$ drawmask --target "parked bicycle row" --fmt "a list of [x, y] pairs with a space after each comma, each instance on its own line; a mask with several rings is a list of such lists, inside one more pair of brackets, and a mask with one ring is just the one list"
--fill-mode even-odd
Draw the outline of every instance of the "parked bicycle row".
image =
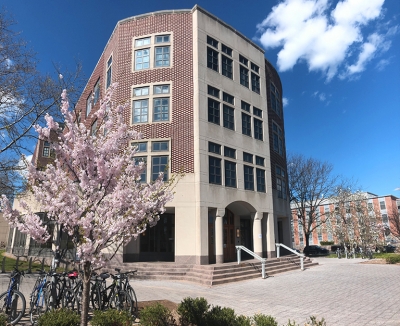
[[[81, 306], [83, 290], [82, 276], [78, 271], [74, 270], [69, 272], [58, 273], [53, 271], [39, 271], [38, 276], [29, 297], [28, 312], [32, 325], [35, 325], [39, 316], [49, 310], [60, 308], [66, 308], [80, 312], [82, 308]], [[89, 304], [91, 309], [96, 310], [116, 309], [129, 311], [133, 316], [137, 316], [138, 311], [136, 294], [129, 282], [129, 276], [134, 275], [137, 271], [130, 271], [122, 273], [120, 269], [115, 269], [116, 274], [108, 273], [94, 274], [91, 279], [90, 283]], [[8, 322], [13, 325], [17, 324], [25, 314], [26, 310], [26, 298], [20, 291], [20, 286], [25, 273], [15, 268], [11, 274], [8, 288], [4, 293], [0, 294], [0, 312], [8, 315]]]

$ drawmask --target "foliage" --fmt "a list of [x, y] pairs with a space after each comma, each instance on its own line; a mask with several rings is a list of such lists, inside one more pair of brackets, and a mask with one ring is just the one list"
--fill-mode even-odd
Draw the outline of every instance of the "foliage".
[[359, 191], [353, 192], [349, 189], [340, 188], [336, 196], [332, 200], [335, 206], [335, 210], [331, 214], [331, 222], [332, 231], [341, 244], [345, 244], [344, 249], [347, 250], [353, 248], [360, 247], [365, 252], [374, 249], [376, 245], [382, 241], [384, 234], [384, 228], [382, 224], [378, 223], [374, 207], [370, 205], [368, 196], [364, 193]]
[[320, 241], [320, 245], [334, 245], [334, 241]]
[[206, 316], [206, 325], [209, 326], [232, 326], [237, 325], [236, 322], [236, 316], [233, 309], [224, 307], [217, 306], [213, 306], [208, 312]]
[[104, 311], [98, 310], [94, 310], [93, 317], [91, 321], [91, 326], [131, 326], [133, 321], [132, 315], [126, 311], [119, 311], [115, 309], [109, 309]]
[[210, 306], [205, 298], [192, 298], [188, 297], [183, 299], [181, 303], [178, 306], [177, 311], [180, 316], [180, 321], [181, 325], [199, 325], [204, 322], [207, 313]]
[[140, 324], [144, 326], [171, 326], [176, 325], [175, 320], [172, 315], [169, 309], [158, 303], [157, 304], [146, 307], [140, 312]]
[[278, 326], [278, 324], [275, 318], [269, 315], [259, 314], [257, 314], [253, 316], [254, 325], [257, 326]]
[[239, 326], [255, 326], [253, 325], [252, 324], [252, 319], [250, 317], [242, 315], [238, 315], [240, 316], [236, 316], [236, 325]]
[[[92, 271], [102, 267], [106, 261], [112, 259], [119, 248], [127, 244], [149, 227], [156, 225], [168, 202], [173, 198], [171, 187], [175, 181], [174, 177], [164, 184], [162, 172], [152, 184], [140, 183], [140, 175], [145, 167], [143, 162], [135, 162], [134, 158], [137, 148], [130, 145], [130, 141], [139, 139], [141, 135], [129, 129], [123, 119], [124, 106], [114, 106], [111, 98], [116, 85], [110, 86], [105, 97], [97, 111], [92, 114], [96, 117], [98, 129], [88, 131], [83, 123], [77, 124], [74, 114], [70, 111], [66, 91], [63, 91], [61, 112], [65, 119], [64, 132], [60, 132], [61, 127], [51, 116], [46, 115], [47, 127], [35, 126], [40, 139], [51, 142], [50, 136], [51, 132], [58, 132], [58, 141], [52, 142], [51, 147], [54, 151], [56, 159], [42, 170], [30, 166], [28, 182], [33, 198], [47, 215], [48, 220], [62, 226], [64, 231], [71, 236], [83, 267], [82, 326], [87, 324], [90, 278]], [[40, 217], [31, 210], [27, 203], [21, 200], [19, 204], [24, 211], [12, 209], [10, 201], [3, 195], [1, 201], [3, 215], [9, 223], [38, 242], [45, 242], [50, 236]]]
[[384, 259], [385, 258], [387, 264], [396, 264], [400, 263], [400, 254], [390, 253], [388, 253], [384, 255]]
[[80, 316], [74, 311], [66, 309], [60, 309], [48, 311], [44, 314], [39, 317], [37, 321], [37, 326], [78, 326], [80, 323]]
[[0, 326], [7, 326], [8, 316], [6, 314], [2, 313], [0, 313]]
[[316, 319], [318, 318], [314, 316], [310, 316], [310, 320], [307, 320], [306, 325], [307, 326], [326, 326], [326, 322], [325, 321], [323, 317], [321, 320]]

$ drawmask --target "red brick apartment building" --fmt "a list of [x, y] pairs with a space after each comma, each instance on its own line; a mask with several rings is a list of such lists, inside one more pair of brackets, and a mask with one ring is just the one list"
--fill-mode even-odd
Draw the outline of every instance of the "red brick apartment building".
[[[117, 258], [124, 262], [139, 261], [173, 261], [178, 263], [207, 264], [234, 261], [236, 257], [235, 245], [243, 245], [263, 257], [275, 257], [275, 242], [291, 245], [290, 221], [291, 215], [287, 192], [286, 160], [281, 81], [275, 69], [265, 57], [264, 50], [232, 27], [198, 6], [191, 9], [154, 12], [127, 18], [118, 22], [104, 49], [76, 106], [80, 122], [91, 128], [97, 124], [92, 115], [99, 107], [99, 100], [112, 82], [119, 82], [113, 99], [118, 103], [131, 103], [125, 114], [125, 122], [143, 134], [143, 139], [132, 143], [138, 145], [140, 157], [147, 162], [147, 170], [143, 175], [143, 181], [150, 182], [168, 166], [166, 177], [183, 169], [185, 176], [177, 185], [175, 197], [156, 226], [147, 231], [121, 251]], [[46, 144], [40, 144], [38, 154], [47, 155]], [[29, 238], [24, 247], [29, 251]]]
[[[382, 223], [394, 232], [394, 226], [391, 220], [392, 213], [400, 211], [400, 200], [396, 197], [392, 195], [380, 196], [370, 193], [365, 193], [368, 199], [366, 200], [368, 204], [373, 210], [378, 223]], [[305, 246], [305, 241], [302, 226], [298, 223], [297, 212], [296, 210], [292, 210], [292, 219], [291, 223], [292, 237], [292, 245], [294, 248], [301, 249]], [[337, 245], [339, 241], [335, 236], [327, 225], [323, 224], [322, 226], [314, 230], [310, 239], [310, 244], [319, 245], [321, 241], [332, 241]], [[318, 207], [318, 212], [322, 218], [335, 210], [335, 204], [331, 203], [328, 200], [327, 203]], [[396, 240], [387, 233], [384, 240], [383, 235], [381, 240], [385, 242], [395, 241]], [[331, 223], [335, 224], [335, 219], [331, 217]]]

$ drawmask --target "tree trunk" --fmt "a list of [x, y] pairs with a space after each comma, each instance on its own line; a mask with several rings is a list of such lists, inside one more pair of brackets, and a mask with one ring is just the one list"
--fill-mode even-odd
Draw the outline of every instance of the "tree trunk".
[[83, 326], [87, 326], [88, 324], [89, 301], [90, 288], [91, 268], [91, 263], [89, 262], [85, 262], [83, 266], [83, 270], [84, 274], [83, 279], [83, 287], [82, 300], [81, 321], [80, 325]]
[[304, 232], [305, 238], [306, 247], [310, 246], [309, 245], [309, 239], [310, 233]]

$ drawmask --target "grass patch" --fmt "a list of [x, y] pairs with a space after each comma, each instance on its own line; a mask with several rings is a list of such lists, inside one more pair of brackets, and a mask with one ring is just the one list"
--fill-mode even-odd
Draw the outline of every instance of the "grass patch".
[[[16, 259], [5, 257], [5, 272], [10, 272], [13, 270], [16, 265]], [[18, 265], [18, 269], [24, 271], [28, 270], [29, 264], [29, 262], [20, 260]], [[32, 263], [32, 271], [35, 271], [41, 268], [41, 263]], [[6, 250], [0, 250], [0, 264], [2, 264], [3, 263], [3, 259], [5, 251]], [[48, 265], [45, 265], [45, 269], [47, 268], [48, 270]], [[2, 265], [1, 266], [0, 268], [2, 268]]]

